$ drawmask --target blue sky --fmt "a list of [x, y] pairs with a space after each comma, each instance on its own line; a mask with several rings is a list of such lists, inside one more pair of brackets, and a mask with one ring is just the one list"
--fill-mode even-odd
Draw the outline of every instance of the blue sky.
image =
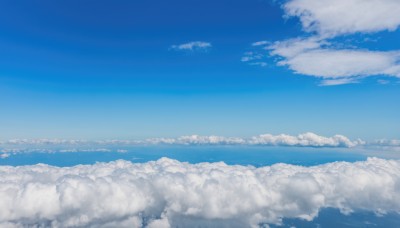
[[[398, 138], [400, 123], [398, 54], [400, 33], [397, 22], [383, 19], [374, 28], [362, 24], [357, 27], [339, 27], [324, 18], [314, 19], [322, 25], [316, 28], [302, 24], [303, 17], [289, 11], [303, 9], [301, 5], [291, 6], [285, 3], [294, 1], [265, 1], [257, 0], [235, 1], [98, 1], [71, 1], [1, 1], [0, 6], [0, 123], [0, 139], [23, 138], [69, 138], [90, 139], [172, 137], [191, 134], [247, 137], [264, 133], [279, 134], [295, 134], [310, 132], [325, 135], [343, 134], [351, 138], [373, 139]], [[343, 69], [328, 66], [324, 70], [325, 63], [318, 63], [314, 68], [313, 61], [327, 59], [332, 55], [349, 56], [353, 59], [371, 57], [373, 63], [382, 63], [369, 68], [370, 59], [360, 60], [360, 66], [351, 63]], [[282, 43], [286, 41], [291, 52], [296, 44], [310, 43], [314, 49], [302, 49], [300, 54], [283, 53]], [[177, 46], [197, 41], [209, 44], [208, 48], [180, 49]], [[309, 62], [303, 66], [303, 59], [301, 54], [307, 55]], [[251, 45], [258, 41], [269, 41], [259, 46]], [[245, 56], [252, 57], [252, 61], [243, 61]], [[341, 84], [328, 86], [323, 84]]]
[[121, 0], [0, 0], [0, 227], [224, 227], [307, 226], [400, 227], [400, 104], [400, 0]]

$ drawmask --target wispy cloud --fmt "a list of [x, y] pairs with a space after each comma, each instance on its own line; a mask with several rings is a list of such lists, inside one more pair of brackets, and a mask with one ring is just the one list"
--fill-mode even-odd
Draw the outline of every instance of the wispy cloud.
[[384, 75], [398, 77], [400, 78], [400, 51], [391, 51], [384, 52], [353, 49], [340, 49], [330, 46], [329, 42], [312, 37], [313, 38], [298, 39], [300, 38], [276, 42], [266, 47], [267, 50], [270, 50], [270, 55], [280, 57], [278, 64], [283, 66], [287, 66], [296, 73], [311, 76], [327, 79], [323, 84], [343, 84], [356, 82], [357, 78], [378, 75]]
[[381, 214], [400, 211], [400, 188], [396, 187], [396, 183], [400, 183], [400, 161], [370, 158], [366, 161], [353, 163], [337, 162], [311, 167], [306, 167], [282, 164], [257, 168], [250, 166], [232, 166], [221, 163], [210, 163], [192, 164], [164, 158], [156, 161], [136, 165], [126, 161], [119, 161], [63, 168], [41, 165], [14, 167], [0, 166], [0, 227], [7, 227], [192, 227], [196, 226], [207, 227], [258, 227], [262, 224], [280, 224], [283, 218], [298, 218], [310, 221], [314, 219], [322, 208], [336, 208], [346, 214], [356, 211], [369, 211]]
[[255, 60], [258, 60], [263, 58], [263, 55], [257, 53], [251, 52], [246, 52], [242, 58], [241, 59], [242, 62], [247, 62]]
[[267, 63], [262, 60], [266, 57], [264, 55], [258, 52], [250, 51], [249, 52], [245, 52], [243, 57], [241, 59], [242, 62], [245, 62], [249, 64], [250, 65], [254, 65], [263, 66], [261, 67], [267, 66]]
[[176, 45], [173, 45], [169, 48], [172, 50], [189, 51], [204, 51], [210, 49], [212, 46], [212, 44], [208, 42], [200, 41], [194, 41], [190, 42]]
[[254, 42], [253, 41], [252, 46], [263, 46], [271, 43], [269, 42], [271, 41], [262, 40], [264, 41], [260, 41]]

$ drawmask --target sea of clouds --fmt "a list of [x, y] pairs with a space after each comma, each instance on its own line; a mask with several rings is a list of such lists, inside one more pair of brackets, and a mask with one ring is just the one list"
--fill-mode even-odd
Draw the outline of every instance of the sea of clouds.
[[158, 227], [265, 227], [269, 224], [280, 224], [283, 218], [297, 218], [311, 220], [317, 216], [319, 211], [324, 208], [337, 208], [343, 213], [349, 213], [360, 210], [366, 210], [381, 214], [389, 212], [400, 213], [400, 161], [371, 158], [365, 161], [356, 163], [338, 162], [309, 167], [280, 164], [258, 168], [250, 166], [232, 166], [221, 163], [209, 163], [191, 164], [165, 158], [155, 161], [140, 164], [120, 160], [115, 162], [59, 168], [41, 164], [37, 165], [16, 167], [0, 165], [0, 227]]

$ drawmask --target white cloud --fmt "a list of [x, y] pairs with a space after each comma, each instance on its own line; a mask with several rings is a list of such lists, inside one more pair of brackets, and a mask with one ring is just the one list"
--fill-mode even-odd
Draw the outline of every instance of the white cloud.
[[243, 57], [241, 59], [242, 62], [249, 62], [255, 60], [259, 60], [263, 58], [264, 56], [261, 54], [253, 52], [245, 52]]
[[321, 85], [337, 85], [353, 83], [358, 83], [362, 78], [372, 76], [387, 76], [400, 78], [400, 51], [396, 50], [390, 51], [374, 51], [363, 49], [355, 49], [337, 48], [344, 45], [332, 41], [335, 37], [358, 33], [372, 33], [387, 30], [392, 32], [400, 26], [400, 1], [396, 0], [288, 0], [282, 6], [286, 17], [299, 17], [303, 30], [310, 34], [305, 37], [298, 38], [275, 42], [264, 47], [273, 56], [278, 58], [278, 65], [285, 66], [299, 74], [316, 77], [323, 78]]
[[[183, 145], [254, 145], [277, 146], [301, 146], [324, 147], [352, 147], [362, 143], [361, 140], [352, 141], [346, 137], [341, 135], [336, 135], [332, 137], [325, 137], [310, 132], [293, 136], [284, 134], [278, 135], [265, 134], [248, 138], [216, 136], [214, 135], [208, 136], [194, 135], [182, 136], [175, 138], [151, 138], [143, 140], [106, 140], [98, 141], [76, 140], [44, 139], [37, 140], [37, 139], [30, 140], [24, 139], [20, 140], [16, 139], [0, 142], [4, 146], [26, 145], [30, 146], [30, 149], [22, 149], [21, 151], [31, 152], [36, 150], [31, 147], [35, 145], [53, 145], [76, 146], [80, 145], [85, 146], [84, 148], [68, 147], [56, 151], [65, 152], [85, 152], [90, 151], [105, 152], [116, 151], [108, 148], [101, 148], [89, 147], [92, 145], [137, 145], [160, 144]], [[19, 148], [6, 148], [0, 151], [7, 152], [18, 152]], [[49, 152], [55, 152], [55, 150], [50, 149]]]
[[283, 65], [287, 65], [296, 72], [307, 75], [324, 77], [329, 78], [360, 76], [367, 76], [385, 74], [400, 77], [400, 71], [397, 72], [396, 68], [398, 67], [397, 62], [400, 56], [399, 53], [381, 52], [377, 52], [354, 50], [319, 49], [319, 50], [308, 51], [300, 54], [294, 57], [280, 62]]
[[11, 155], [8, 153], [2, 153], [1, 155], [0, 153], [0, 158], [3, 159], [7, 158]]
[[125, 161], [61, 168], [42, 165], [16, 167], [0, 166], [0, 227], [19, 227], [35, 226], [48, 227], [191, 227], [195, 226], [210, 227], [257, 227], [261, 224], [279, 224], [283, 218], [298, 218], [312, 220], [321, 209], [329, 207], [338, 208], [344, 213], [360, 210], [372, 211], [381, 214], [388, 212], [400, 212], [400, 161], [370, 158], [366, 161], [353, 163], [339, 162], [311, 167], [305, 167], [283, 164], [257, 168], [249, 166], [230, 166], [223, 163], [212, 163], [190, 164], [164, 158], [157, 161], [140, 164], [134, 164]]
[[271, 55], [276, 56], [280, 56], [286, 58], [292, 58], [302, 53], [306, 52], [310, 50], [320, 49], [323, 46], [329, 45], [329, 43], [320, 39], [316, 37], [312, 37], [308, 38], [297, 38], [274, 42], [264, 48], [267, 50], [269, 50]]
[[282, 6], [288, 17], [298, 17], [300, 20], [305, 31], [310, 32], [316, 32], [320, 35], [330, 37], [345, 34], [378, 32], [384, 30], [394, 31], [400, 26], [400, 1], [396, 0], [290, 0]]
[[[12, 139], [4, 141], [0, 141], [0, 145], [6, 144], [9, 145], [58, 145], [62, 144], [75, 145], [82, 145], [89, 144], [93, 143], [93, 141], [76, 139], [49, 139], [44, 138], [40, 139]], [[105, 141], [96, 141], [94, 142], [100, 143], [104, 142], [111, 143], [112, 143], [117, 140], [109, 140]], [[122, 140], [118, 140], [118, 142], [123, 142]]]
[[[93, 153], [93, 152], [102, 153], [110, 153], [114, 152], [121, 153], [125, 153], [129, 151], [125, 149], [109, 148], [89, 148], [84, 145], [74, 145], [77, 147], [67, 147], [64, 145], [54, 145], [53, 143], [53, 145], [49, 147], [43, 146], [39, 146], [35, 148], [16, 147], [8, 148], [0, 148], [0, 158], [4, 159], [9, 157], [13, 154], [30, 153], [51, 153], [49, 154], [56, 153], [84, 153], [88, 152]], [[63, 148], [57, 148], [57, 146], [61, 146]]]
[[371, 142], [366, 145], [367, 147], [365, 148], [369, 149], [383, 151], [387, 151], [400, 152], [400, 140], [398, 139], [379, 139], [381, 140], [376, 140]]
[[352, 147], [365, 144], [365, 142], [361, 140], [351, 141], [346, 137], [342, 135], [336, 135], [332, 137], [326, 137], [317, 135], [309, 132], [309, 133], [300, 134], [297, 136], [293, 136], [284, 134], [278, 135], [265, 134], [252, 138], [249, 142], [249, 144], [265, 145], [284, 146], [289, 146], [322, 147]]
[[212, 136], [211, 136], [189, 135], [191, 136], [183, 136], [176, 138], [155, 138], [146, 140], [146, 142], [153, 144], [180, 144], [187, 145], [206, 144], [214, 145], [235, 144], [244, 144], [245, 140], [241, 138], [235, 137]]
[[252, 43], [252, 46], [262, 46], [266, 45], [270, 43], [270, 41], [262, 40], [264, 41], [259, 41]]
[[358, 78], [354, 77], [356, 78], [343, 78], [329, 79], [325, 79], [321, 81], [320, 85], [323, 86], [332, 86], [339, 85], [350, 84], [359, 83]]
[[171, 49], [176, 50], [191, 51], [206, 50], [212, 47], [211, 43], [202, 41], [194, 41], [190, 42], [177, 45], [173, 45], [172, 44]]
[[[243, 57], [241, 59], [242, 62], [246, 62], [250, 65], [256, 65], [264, 67], [267, 66], [267, 63], [261, 60], [266, 57], [262, 54], [257, 52], [249, 51], [250, 52], [245, 52]], [[262, 44], [259, 44], [255, 45], [253, 44], [254, 46], [258, 46]], [[261, 41], [259, 42], [255, 42], [258, 43], [263, 42]]]
[[314, 147], [352, 147], [364, 144], [363, 140], [358, 140], [352, 141], [346, 137], [341, 135], [336, 135], [332, 137], [325, 137], [310, 132], [301, 134], [294, 136], [283, 134], [278, 135], [264, 134], [248, 138], [213, 136], [198, 136], [200, 135], [183, 136], [176, 138], [155, 138], [146, 140], [145, 143], [156, 144], [164, 144], [187, 145], [253, 145], [276, 146], [296, 146], [307, 147], [305, 146]]
[[390, 139], [392, 140], [384, 139], [379, 139], [381, 140], [377, 140], [371, 144], [373, 144], [383, 146], [387, 146], [400, 147], [400, 140], [396, 139]]
[[268, 65], [266, 62], [252, 62], [248, 64], [251, 65], [264, 67]]
[[329, 42], [313, 37], [302, 39], [299, 38], [276, 42], [266, 47], [267, 50], [270, 50], [270, 55], [279, 57], [278, 65], [287, 66], [296, 73], [309, 76], [319, 77], [327, 79], [335, 79], [333, 80], [327, 80], [322, 82], [323, 85], [334, 85], [351, 83], [355, 83], [360, 77], [364, 77], [378, 75], [383, 75], [395, 77], [400, 77], [400, 51], [389, 51], [385, 52], [354, 49], [338, 49], [330, 46]]

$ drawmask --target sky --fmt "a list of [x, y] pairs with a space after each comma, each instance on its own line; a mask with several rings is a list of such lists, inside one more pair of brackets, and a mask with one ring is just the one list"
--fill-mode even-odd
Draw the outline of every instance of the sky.
[[0, 8], [0, 227], [142, 227], [151, 228], [192, 227], [400, 227], [400, 0], [394, 0], [82, 0], [1, 0]]
[[126, 0], [108, 1], [103, 0], [89, 1], [42, 1], [5, 0], [0, 3], [0, 140], [50, 138], [99, 140], [114, 139], [142, 139], [156, 137], [176, 137], [195, 134], [247, 137], [263, 134], [284, 134], [295, 135], [310, 132], [329, 137], [340, 133], [353, 140], [398, 139], [400, 126], [400, 81], [399, 4], [395, 1], [387, 0], [379, 4], [370, 1], [360, 6], [357, 1], [337, 1], [337, 7], [325, 8], [326, 0], [319, 3], [309, 0], [274, 1], [258, 0], [213, 0], [131, 1]]

